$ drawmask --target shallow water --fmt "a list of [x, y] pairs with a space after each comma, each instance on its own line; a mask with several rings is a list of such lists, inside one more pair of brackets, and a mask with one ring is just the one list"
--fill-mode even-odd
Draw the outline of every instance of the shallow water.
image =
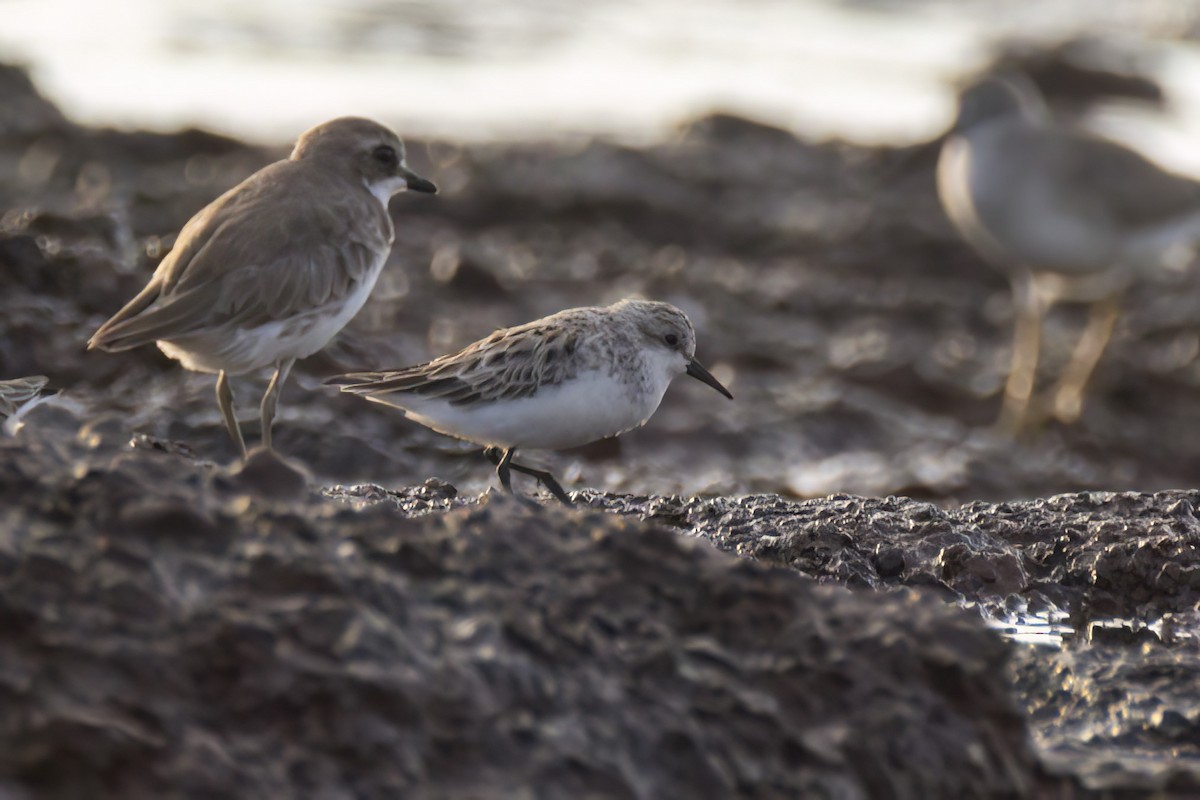
[[1190, 145], [1200, 125], [1200, 57], [1192, 46], [1171, 43], [1198, 29], [1200, 0], [1092, 3], [1082, 0], [997, 5], [983, 0], [878, 0], [871, 2], [740, 0], [599, 0], [583, 7], [558, 0], [487, 2], [332, 0], [311, 3], [166, 0], [122, 0], [101, 4], [70, 0], [6, 0], [0, 36], [0, 61], [18, 59], [31, 65], [43, 89], [81, 122], [167, 129], [192, 124], [245, 137], [286, 141], [318, 120], [349, 112], [380, 117], [411, 135], [470, 141], [529, 138], [557, 134], [607, 135], [644, 142], [668, 137], [681, 120], [718, 110], [750, 116], [821, 139], [833, 137], [866, 144], [905, 144], [929, 138], [943, 128], [952, 113], [954, 83], [986, 65], [999, 45], [1012, 41], [1051, 42], [1080, 35], [1108, 37], [1107, 57], [1159, 76], [1175, 104], [1166, 116], [1127, 109], [1099, 120], [1108, 132], [1134, 140], [1177, 168], [1200, 171], [1200, 157]]
[[1058, 608], [1034, 613], [1020, 612], [1002, 616], [993, 616], [986, 612], [982, 612], [988, 625], [1013, 642], [1044, 647], [1062, 647], [1065, 641], [1074, 635], [1076, 631], [1066, 622], [1068, 614]]

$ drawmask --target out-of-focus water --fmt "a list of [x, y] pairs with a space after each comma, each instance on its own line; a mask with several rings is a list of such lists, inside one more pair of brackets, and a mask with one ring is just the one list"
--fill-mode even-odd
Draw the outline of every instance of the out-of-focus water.
[[1035, 3], [996, 3], [989, 0], [882, 0], [851, 2], [828, 0], [597, 0], [584, 4], [555, 0], [320, 0], [309, 2], [211, 0], [203, 4], [181, 0], [0, 0], [0, 59], [29, 63], [41, 87], [73, 117], [86, 123], [165, 128], [194, 124], [242, 136], [287, 140], [312, 123], [340, 113], [370, 114], [412, 134], [468, 140], [595, 132], [634, 140], [660, 138], [679, 120], [718, 109], [741, 113], [821, 138], [835, 136], [865, 143], [916, 141], [936, 134], [950, 118], [954, 82], [985, 64], [999, 42], [1015, 39], [1052, 41], [1084, 33], [1118, 35], [1136, 58], [1151, 60], [1176, 104], [1169, 119], [1153, 128], [1129, 114], [1105, 120], [1108, 131], [1134, 139], [1171, 165], [1200, 172], [1200, 152], [1192, 146], [1200, 118], [1200, 59], [1191, 47], [1172, 43], [1200, 28], [1200, 0], [1051, 0]]

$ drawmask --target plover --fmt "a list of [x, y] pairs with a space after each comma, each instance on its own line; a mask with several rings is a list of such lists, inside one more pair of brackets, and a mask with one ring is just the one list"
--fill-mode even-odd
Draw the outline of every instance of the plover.
[[395, 233], [387, 207], [390, 196], [405, 189], [434, 194], [436, 186], [407, 168], [403, 143], [393, 131], [369, 119], [346, 117], [326, 122], [302, 134], [289, 158], [260, 170], [201, 210], [187, 224], [145, 288], [91, 336], [87, 347], [117, 352], [153, 342], [187, 369], [217, 374], [217, 399], [226, 428], [244, 456], [246, 448], [235, 413], [228, 377], [272, 366], [275, 370], [261, 402], [262, 443], [269, 448], [278, 395], [294, 361], [321, 350], [363, 306], [386, 262]]
[[411, 419], [441, 433], [483, 445], [496, 465], [502, 487], [511, 492], [510, 469], [536, 477], [558, 500], [571, 505], [570, 498], [551, 474], [512, 461], [517, 448], [564, 449], [611, 437], [644, 424], [656, 410], [670, 382], [686, 372], [731, 399], [733, 395], [695, 359], [695, 331], [686, 314], [670, 304], [639, 300], [624, 300], [606, 307], [573, 308], [520, 326], [500, 330], [454, 354], [398, 370], [353, 373], [332, 378], [327, 383], [379, 403], [401, 409]]
[[1044, 314], [1055, 301], [1091, 303], [1090, 318], [1054, 391], [1053, 413], [1061, 422], [1073, 422], [1080, 416], [1084, 389], [1109, 339], [1118, 314], [1121, 292], [1144, 271], [1187, 263], [1200, 236], [1200, 183], [1165, 171], [1132, 150], [1113, 142], [1054, 124], [1033, 85], [1016, 76], [983, 80], [961, 94], [957, 119], [941, 150], [937, 173], [939, 195], [945, 211], [965, 240], [1011, 279], [1015, 310], [1015, 335], [1000, 424], [1013, 431], [1026, 421], [1034, 386]]

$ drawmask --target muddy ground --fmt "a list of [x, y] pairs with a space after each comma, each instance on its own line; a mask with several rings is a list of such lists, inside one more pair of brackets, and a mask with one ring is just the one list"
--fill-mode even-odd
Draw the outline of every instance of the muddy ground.
[[[62, 402], [37, 407], [3, 447], [5, 690], [19, 709], [4, 732], [14, 796], [156, 796], [183, 781], [216, 793], [240, 785], [256, 796], [317, 785], [329, 796], [378, 796], [401, 788], [486, 797], [485, 787], [539, 786], [551, 797], [594, 786], [602, 797], [686, 796], [698, 768], [715, 796], [1026, 796], [1040, 792], [1140, 796], [1200, 793], [1195, 619], [1200, 581], [1195, 492], [1053, 495], [1088, 490], [1170, 490], [1200, 485], [1200, 335], [1194, 323], [1200, 271], [1135, 288], [1077, 426], [1049, 425], [1015, 442], [990, 430], [1007, 361], [1012, 309], [1005, 282], [957, 240], [935, 202], [932, 147], [880, 150], [809, 141], [744, 120], [717, 115], [683, 125], [673, 139], [645, 149], [589, 140], [472, 146], [410, 141], [410, 166], [439, 183], [441, 195], [396, 198], [397, 247], [371, 303], [329, 350], [299, 365], [281, 403], [276, 446], [308, 471], [307, 482], [273, 460], [238, 474], [206, 376], [186, 374], [151, 348], [115, 355], [84, 353], [85, 338], [140, 287], [192, 212], [288, 148], [251, 146], [196, 130], [169, 135], [78, 128], [38, 95], [20, 70], [0, 69], [0, 378], [46, 373]], [[608, 302], [633, 293], [675, 302], [697, 323], [700, 358], [735, 392], [736, 403], [682, 380], [646, 428], [575, 452], [543, 456], [581, 500], [580, 512], [534, 511], [484, 495], [491, 471], [476, 451], [318, 383], [335, 370], [408, 364], [565, 306]], [[995, 629], [1058, 618], [1054, 647], [1004, 643]], [[1062, 362], [1083, 316], [1069, 308], [1052, 316], [1047, 361]], [[259, 377], [236, 383], [251, 436]], [[410, 761], [362, 771], [396, 751]], [[743, 559], [714, 554], [694, 536]]]

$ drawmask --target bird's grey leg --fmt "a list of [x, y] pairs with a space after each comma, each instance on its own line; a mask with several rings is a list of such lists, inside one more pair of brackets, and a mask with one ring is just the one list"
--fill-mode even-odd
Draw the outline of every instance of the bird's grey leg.
[[573, 502], [553, 476], [547, 471], [538, 470], [510, 461], [509, 467], [514, 470], [534, 477], [541, 482], [554, 497], [567, 506], [574, 506]]
[[276, 411], [279, 394], [283, 385], [287, 378], [295, 359], [284, 359], [277, 363], [275, 371], [262, 400], [261, 407], [261, 433], [262, 445], [267, 449], [271, 449], [271, 431]]
[[1086, 326], [1056, 387], [1054, 395], [1054, 415], [1060, 421], [1067, 424], [1077, 421], [1081, 413], [1084, 390], [1111, 336], [1119, 313], [1120, 296], [1111, 296], [1092, 303]]
[[230, 436], [238, 448], [242, 457], [246, 457], [246, 449], [243, 437], [235, 414], [233, 394], [225, 371], [219, 371], [216, 387], [216, 395], [220, 411]]
[[1011, 433], [1018, 432], [1024, 423], [1032, 395], [1039, 356], [1042, 321], [1049, 304], [1038, 295], [1033, 275], [1024, 271], [1013, 279], [1015, 326], [1011, 365], [1005, 387], [1004, 399], [998, 427]]

